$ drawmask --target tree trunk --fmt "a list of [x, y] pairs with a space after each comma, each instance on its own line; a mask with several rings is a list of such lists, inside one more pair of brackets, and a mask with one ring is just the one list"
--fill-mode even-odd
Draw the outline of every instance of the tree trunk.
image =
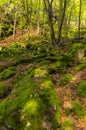
[[15, 12], [14, 22], [13, 33], [13, 39], [15, 39], [16, 28], [17, 18], [17, 12]]
[[80, 40], [80, 33], [81, 21], [81, 8], [82, 0], [80, 0], [80, 4], [79, 11], [79, 18], [78, 31], [78, 37]]
[[0, 20], [0, 37], [1, 39], [2, 27], [2, 17]]
[[48, 22], [50, 29], [50, 34], [51, 40], [54, 46], [55, 45], [56, 45], [55, 32], [54, 31], [53, 22], [53, 18], [52, 5], [53, 0], [51, 0], [49, 3], [49, 0], [43, 0], [44, 2], [45, 7], [47, 14], [48, 18]]
[[62, 28], [65, 16], [66, 8], [66, 0], [64, 0], [64, 6], [62, 15], [61, 20], [59, 24], [58, 33], [57, 43], [59, 44], [61, 39], [61, 36]]

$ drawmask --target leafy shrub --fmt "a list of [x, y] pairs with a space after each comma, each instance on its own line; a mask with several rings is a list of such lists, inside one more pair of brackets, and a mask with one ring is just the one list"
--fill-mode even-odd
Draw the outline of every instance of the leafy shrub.
[[78, 95], [82, 97], [86, 98], [86, 81], [83, 81], [79, 83], [78, 88]]
[[68, 84], [70, 81], [70, 79], [71, 81], [73, 77], [72, 74], [66, 74], [65, 77], [62, 78], [60, 82], [61, 87], [62, 86]]
[[75, 70], [80, 71], [84, 68], [85, 68], [86, 64], [86, 60], [82, 61], [80, 61], [80, 63], [76, 66]]

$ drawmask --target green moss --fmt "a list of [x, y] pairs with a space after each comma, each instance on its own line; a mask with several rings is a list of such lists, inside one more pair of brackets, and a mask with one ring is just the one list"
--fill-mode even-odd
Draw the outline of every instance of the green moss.
[[57, 95], [51, 79], [46, 79], [45, 77], [46, 73], [43, 73], [45, 72], [44, 70], [42, 74], [41, 76], [41, 80], [39, 77], [39, 80], [35, 81], [34, 79], [34, 82], [32, 77], [31, 79], [30, 73], [23, 78], [19, 81], [16, 84], [13, 91], [11, 93], [6, 99], [1, 102], [0, 103], [0, 122], [4, 123], [5, 124], [3, 125], [8, 124], [11, 129], [22, 130], [39, 130], [44, 128], [43, 123], [46, 121], [45, 118], [46, 117], [48, 121], [53, 129], [53, 130], [57, 128], [58, 126], [59, 120], [61, 116], [61, 103]]
[[62, 124], [60, 130], [74, 130], [74, 123], [73, 119], [70, 118], [70, 119], [65, 120]]
[[75, 70], [80, 71], [84, 68], [85, 68], [86, 64], [86, 60], [82, 60], [84, 61], [80, 61], [80, 63], [78, 63], [78, 64], [75, 68]]
[[86, 98], [86, 81], [83, 81], [79, 83], [78, 88], [78, 95], [82, 97]]
[[86, 114], [84, 117], [84, 122], [86, 125]]
[[84, 49], [86, 46], [85, 44], [80, 43], [76, 44], [78, 43], [74, 43], [71, 49], [70, 51], [69, 49], [69, 54], [71, 55], [75, 55], [73, 54], [78, 53], [76, 52], [80, 49]]
[[8, 87], [10, 86], [5, 85], [4, 83], [0, 82], [0, 97], [4, 97], [7, 92], [7, 90], [11, 89]]
[[25, 125], [24, 129], [25, 129], [36, 130], [34, 129], [38, 130], [42, 129], [43, 115], [42, 110], [44, 113], [43, 105], [39, 97], [34, 98], [36, 99], [31, 99], [26, 103], [22, 112], [23, 120], [24, 125]]
[[[61, 111], [60, 113], [61, 109], [61, 103], [58, 97], [53, 85], [51, 81], [50, 80], [46, 80], [41, 84], [42, 86], [40, 95], [42, 99], [44, 104], [46, 104], [47, 109], [50, 109], [51, 106], [51, 112], [50, 110], [51, 116], [52, 117], [50, 117], [53, 123], [53, 126], [52, 127], [56, 128], [58, 125], [59, 120], [61, 116]], [[53, 115], [52, 112], [53, 112], [56, 111]]]
[[64, 64], [68, 67], [73, 66], [74, 61], [73, 60], [72, 56], [71, 56], [67, 54], [68, 55], [64, 55], [61, 60], [63, 64]]
[[65, 63], [60, 62], [62, 61], [58, 61], [54, 63], [49, 65], [49, 69], [47, 70], [49, 70], [49, 74], [58, 74], [56, 73], [63, 74], [67, 72], [67, 71]]
[[66, 110], [66, 114], [67, 116], [71, 114], [72, 110], [72, 108], [71, 110], [68, 106], [68, 108], [66, 108], [65, 112]]
[[15, 71], [9, 68], [7, 70], [6, 68], [3, 72], [2, 71], [0, 75], [2, 79], [7, 79], [15, 74]]
[[76, 100], [72, 102], [72, 110], [76, 116], [77, 115], [79, 117], [84, 116], [86, 112], [80, 101]]
[[85, 65], [84, 64], [80, 64], [76, 66], [75, 70], [80, 71], [84, 68], [85, 68]]
[[50, 63], [50, 62], [44, 59], [44, 60], [39, 63], [40, 67], [41, 66], [47, 67]]
[[61, 87], [62, 86], [67, 84], [71, 81], [73, 77], [72, 74], [66, 74], [65, 77], [62, 78], [60, 82]]
[[31, 43], [27, 43], [26, 45], [26, 49], [27, 48], [31, 50], [34, 50], [36, 46], [35, 44]]
[[34, 77], [45, 77], [47, 74], [48, 76], [48, 74], [47, 70], [39, 68], [38, 68], [34, 70]]

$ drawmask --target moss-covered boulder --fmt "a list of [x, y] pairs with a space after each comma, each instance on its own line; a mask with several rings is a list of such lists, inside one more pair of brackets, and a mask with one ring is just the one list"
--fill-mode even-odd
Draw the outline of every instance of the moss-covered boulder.
[[[0, 129], [3, 123], [4, 124], [3, 126], [7, 128], [8, 126], [10, 129], [19, 130], [39, 130], [44, 129], [49, 130], [56, 130], [57, 126], [58, 128], [60, 118], [61, 116], [61, 103], [56, 92], [53, 84], [51, 79], [48, 74], [47, 71], [37, 68], [35, 70], [35, 68], [31, 70], [35, 73], [33, 73], [33, 76], [30, 76], [31, 73], [29, 73], [19, 81], [18, 79], [18, 81], [14, 87], [14, 88], [8, 97], [1, 102], [0, 103]], [[35, 76], [37, 76], [37, 80], [36, 78]], [[38, 78], [39, 77], [41, 78]]]
[[3, 70], [0, 75], [1, 79], [7, 79], [14, 75], [15, 73], [14, 68], [10, 68]]
[[74, 61], [77, 62], [84, 59], [86, 56], [85, 57], [86, 48], [86, 44], [78, 43], [74, 43], [70, 49], [69, 50], [68, 54], [74, 58], [72, 59], [76, 60]]
[[1, 98], [5, 97], [10, 89], [10, 87], [6, 85], [2, 82], [0, 82], [0, 98]]

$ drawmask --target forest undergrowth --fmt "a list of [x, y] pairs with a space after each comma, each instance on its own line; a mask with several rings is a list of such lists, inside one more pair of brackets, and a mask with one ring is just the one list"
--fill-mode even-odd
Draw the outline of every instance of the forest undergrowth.
[[74, 42], [69, 44], [68, 41], [63, 44], [62, 47], [56, 47], [54, 48], [52, 44], [46, 39], [42, 39], [38, 37], [34, 37], [30, 40], [26, 39], [23, 45], [18, 41], [9, 45], [0, 47], [0, 130], [86, 130], [86, 54], [81, 58], [83, 59], [78, 59], [77, 54], [80, 49], [86, 48], [86, 44], [84, 44], [82, 40], [78, 42]]

